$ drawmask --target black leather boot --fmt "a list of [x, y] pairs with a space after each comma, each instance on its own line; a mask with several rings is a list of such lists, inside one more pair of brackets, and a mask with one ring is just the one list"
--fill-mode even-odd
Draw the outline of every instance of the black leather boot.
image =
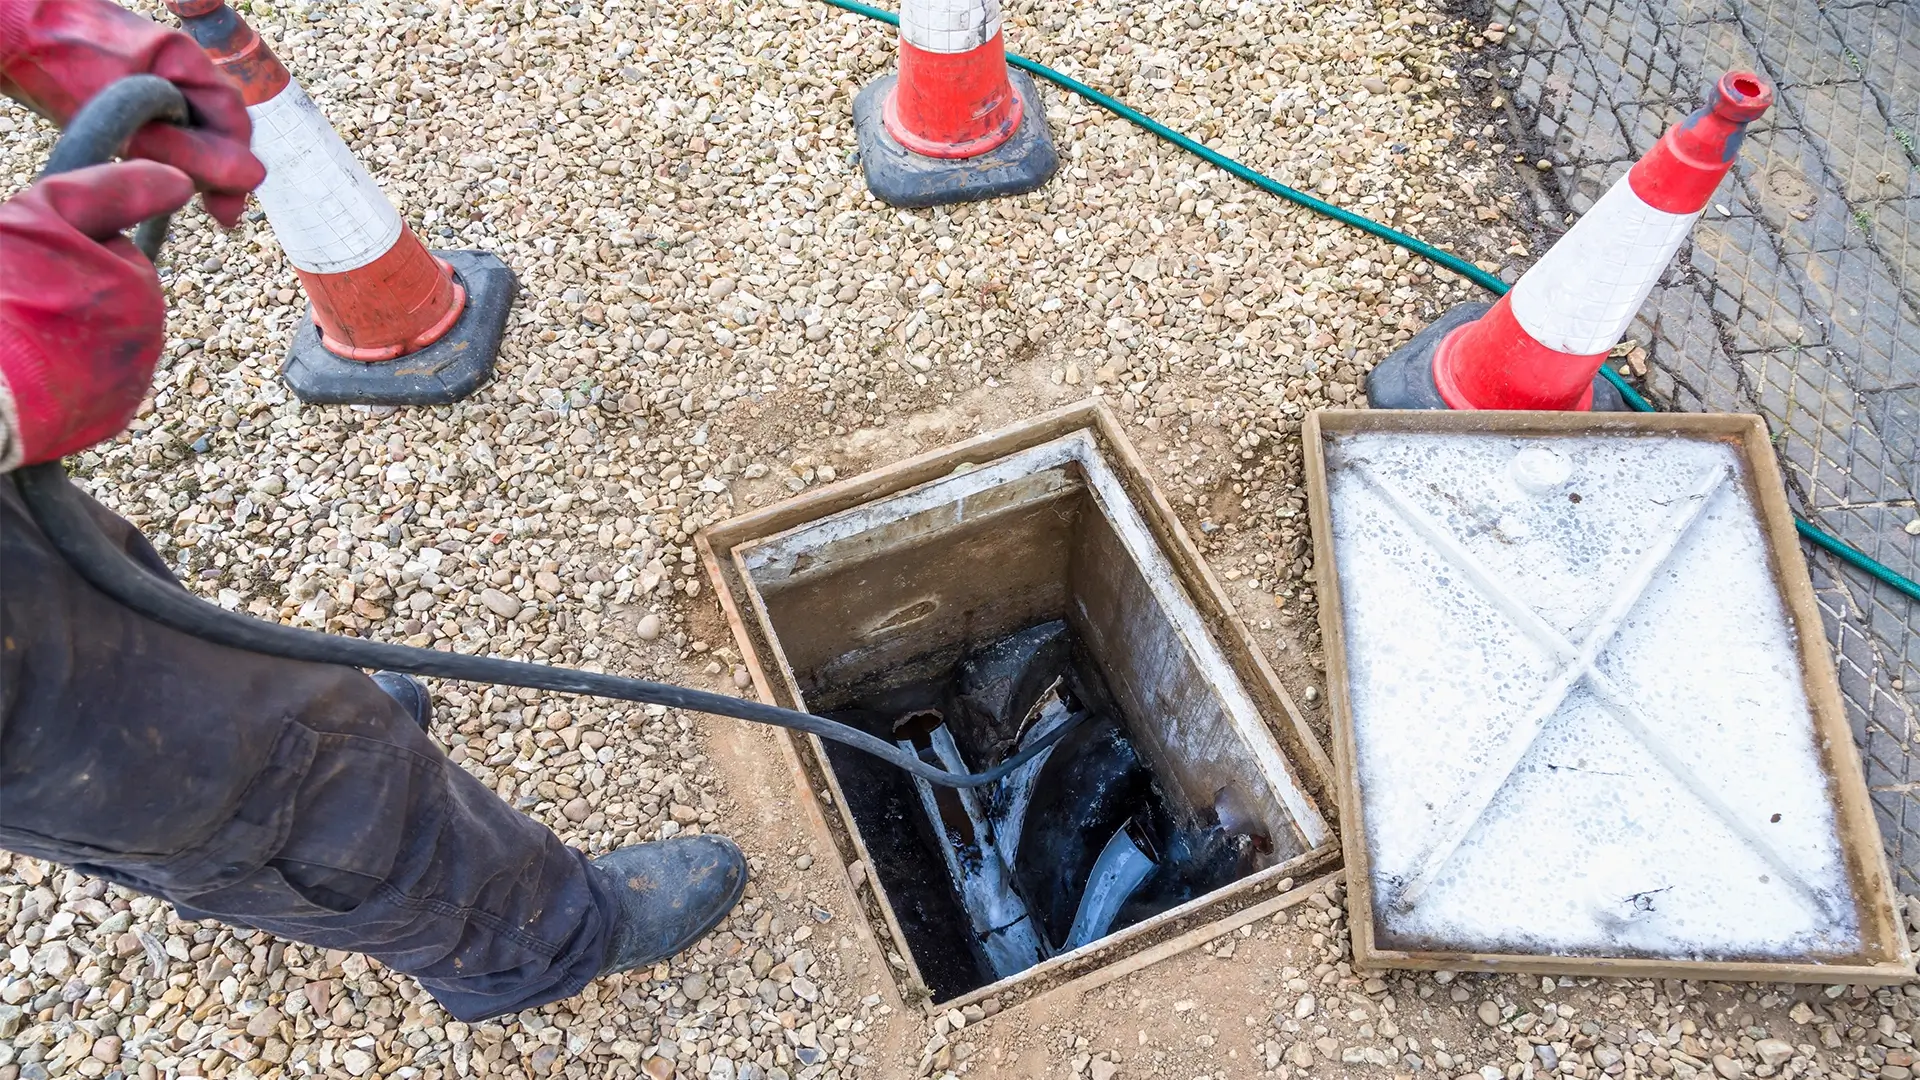
[[424, 685], [417, 678], [403, 673], [382, 670], [371, 673], [370, 677], [385, 693], [401, 705], [423, 732], [428, 730], [432, 712], [431, 699]]
[[701, 835], [640, 844], [619, 849], [593, 860], [591, 865], [607, 879], [619, 901], [607, 954], [599, 973], [605, 975], [650, 965], [686, 949], [720, 924], [742, 896], [748, 875], [747, 861], [734, 843], [722, 837]]

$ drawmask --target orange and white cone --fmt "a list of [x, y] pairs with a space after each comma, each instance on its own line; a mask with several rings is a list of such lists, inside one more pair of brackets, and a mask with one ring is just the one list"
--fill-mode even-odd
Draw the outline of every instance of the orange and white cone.
[[1732, 72], [1719, 79], [1705, 105], [1670, 130], [1491, 308], [1458, 306], [1379, 366], [1369, 380], [1370, 403], [1385, 408], [1590, 410], [1594, 407], [1597, 374], [1607, 355], [1620, 340], [1736, 158], [1747, 125], [1766, 112], [1773, 90], [1754, 73]]
[[903, 0], [900, 11], [898, 73], [873, 82], [857, 96], [854, 109], [863, 167], [871, 192], [890, 204], [905, 206], [937, 205], [1032, 191], [1046, 182], [1058, 165], [1032, 79], [1007, 65], [999, 0]]
[[1010, 83], [997, 0], [905, 0], [901, 7], [899, 33], [899, 80], [882, 108], [886, 131], [913, 153], [936, 158], [975, 157], [1004, 143], [1017, 130], [1025, 105]]
[[[251, 148], [267, 167], [267, 177], [254, 193], [311, 300], [311, 319], [323, 357], [297, 339], [284, 376], [305, 400], [397, 404], [455, 400], [479, 385], [490, 372], [513, 289], [511, 272], [494, 256], [473, 252], [430, 253], [302, 88], [256, 32], [221, 0], [166, 0], [169, 7], [220, 68], [240, 87], [254, 126]], [[417, 362], [393, 369], [381, 363], [423, 353], [453, 335], [465, 343], [444, 367]], [[488, 310], [478, 310], [466, 285], [485, 277]], [[475, 357], [473, 334], [458, 334], [463, 320], [493, 342]], [[502, 304], [500, 274], [506, 275], [505, 300]]]

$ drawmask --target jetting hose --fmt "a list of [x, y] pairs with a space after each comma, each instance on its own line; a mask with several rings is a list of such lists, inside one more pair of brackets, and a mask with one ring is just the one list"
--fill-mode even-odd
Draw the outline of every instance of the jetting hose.
[[[1116, 99], [1046, 65], [1009, 52], [1009, 64], [1044, 79], [1091, 102], [1146, 131], [1260, 189], [1403, 248], [1499, 296], [1507, 292], [1510, 287], [1494, 275], [1455, 254], [1376, 221], [1285, 185], [1218, 151], [1176, 131]], [[1920, 601], [1920, 585], [1808, 521], [1796, 516], [1795, 527], [1808, 541], [1910, 597]], [[1655, 406], [1604, 362], [1599, 373], [1615, 387], [1634, 411], [1657, 412]], [[818, 0], [833, 7], [896, 27], [900, 21], [896, 14], [852, 0]]]
[[[50, 543], [87, 582], [132, 611], [188, 635], [231, 648], [289, 659], [588, 695], [716, 714], [808, 733], [872, 755], [936, 785], [973, 788], [995, 782], [1058, 741], [1091, 711], [1048, 733], [992, 769], [968, 775], [941, 769], [863, 730], [814, 715], [711, 692], [619, 676], [336, 636], [246, 617], [201, 600], [176, 583], [136, 563], [100, 530], [88, 501], [57, 461], [20, 468], [14, 474], [25, 504]], [[152, 121], [182, 121], [188, 116], [184, 100], [171, 83], [151, 75], [123, 78], [96, 96], [73, 117], [51, 155], [43, 176], [108, 161], [142, 125]], [[165, 236], [166, 217], [142, 222], [134, 239], [151, 259]]]

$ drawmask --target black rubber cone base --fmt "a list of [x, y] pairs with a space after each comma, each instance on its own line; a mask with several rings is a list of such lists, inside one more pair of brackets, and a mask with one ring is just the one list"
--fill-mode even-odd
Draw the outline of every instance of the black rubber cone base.
[[390, 361], [368, 363], [343, 358], [325, 349], [311, 315], [297, 328], [281, 375], [297, 398], [314, 404], [425, 405], [453, 403], [471, 394], [491, 378], [517, 287], [516, 276], [499, 257], [486, 251], [433, 251], [452, 265], [458, 282], [467, 290], [466, 305], [454, 327], [436, 342], [419, 351]]
[[1442, 339], [1454, 329], [1476, 320], [1490, 310], [1491, 304], [1468, 302], [1453, 306], [1373, 369], [1367, 380], [1368, 403], [1375, 409], [1411, 409], [1444, 410], [1450, 408], [1438, 391], [1432, 372], [1433, 355]]
[[887, 132], [882, 121], [882, 108], [898, 77], [890, 74], [868, 85], [857, 95], [853, 108], [861, 162], [869, 191], [889, 205], [911, 208], [953, 204], [1031, 192], [1043, 186], [1056, 172], [1058, 161], [1035, 84], [1024, 71], [1008, 69], [1013, 88], [1023, 101], [1022, 119], [1014, 134], [995, 150], [967, 159], [930, 158], [908, 151]]
[[[1412, 409], [1443, 410], [1451, 408], [1439, 392], [1433, 378], [1433, 356], [1442, 339], [1454, 329], [1476, 320], [1490, 310], [1491, 304], [1466, 302], [1454, 306], [1374, 368], [1367, 379], [1367, 393], [1370, 406], [1377, 409]], [[1631, 412], [1618, 390], [1603, 376], [1596, 375], [1593, 384], [1594, 392], [1592, 412]]]

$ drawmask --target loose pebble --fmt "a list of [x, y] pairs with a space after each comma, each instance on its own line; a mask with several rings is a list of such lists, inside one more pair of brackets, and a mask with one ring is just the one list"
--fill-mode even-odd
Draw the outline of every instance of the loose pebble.
[[[811, 3], [351, 4], [253, 1], [247, 13], [430, 246], [497, 251], [521, 282], [495, 379], [454, 407], [304, 406], [277, 374], [307, 297], [263, 219], [223, 233], [195, 211], [179, 215], [159, 271], [170, 313], [152, 395], [126, 435], [71, 459], [97, 498], [144, 529], [190, 590], [255, 617], [373, 640], [749, 690], [747, 662], [725, 628], [695, 538], [716, 523], [1095, 394], [1111, 409], [1260, 642], [1318, 641], [1299, 424], [1311, 409], [1359, 405], [1371, 367], [1474, 288], [1380, 241], [1267, 196], [1072, 97], [1042, 90], [1064, 168], [1035, 194], [934, 210], [893, 211], [867, 196], [858, 174], [851, 94], [895, 62], [895, 33]], [[759, 866], [739, 910], [695, 950], [524, 1013], [469, 1025], [450, 1019], [415, 983], [363, 958], [180, 916], [166, 903], [36, 860], [0, 852], [0, 1078], [642, 1076], [650, 1080], [843, 1080], [914, 1075], [934, 1024], [888, 1005], [889, 940], [872, 949], [854, 928], [881, 872], [862, 864], [847, 882], [792, 841], [763, 839], [767, 792], [727, 790], [709, 720], [677, 711], [446, 681], [433, 683], [436, 740], [481, 783], [588, 854], [695, 830], [734, 836]], [[1301, 954], [1256, 970], [1246, 943], [1202, 959], [1258, 1010], [1243, 1028], [1210, 985], [1155, 986], [1136, 1023], [1065, 1033], [1006, 994], [942, 1013], [924, 1076], [1016, 1075], [1011, 1039], [1046, 1038], [1046, 1072], [1112, 1080], [1347, 1072], [1437, 1080], [1553, 1075], [1910, 1078], [1917, 997], [1897, 988], [1813, 990], [1585, 980], [1543, 994], [1538, 978], [1353, 974], [1343, 902], [1297, 904], [1274, 917]], [[1105, 88], [1290, 184], [1424, 235], [1497, 272], [1530, 264], [1532, 203], [1510, 171], [1535, 167], [1480, 110], [1499, 82], [1465, 50], [1474, 31], [1432, 3], [1105, 7], [1047, 0], [1007, 13], [1009, 46]], [[8, 105], [0, 109], [7, 191], [26, 185], [51, 145], [53, 128]], [[1307, 658], [1272, 645], [1278, 666], [1319, 701]], [[1124, 993], [1179, 966], [1168, 961], [1095, 992]]]

